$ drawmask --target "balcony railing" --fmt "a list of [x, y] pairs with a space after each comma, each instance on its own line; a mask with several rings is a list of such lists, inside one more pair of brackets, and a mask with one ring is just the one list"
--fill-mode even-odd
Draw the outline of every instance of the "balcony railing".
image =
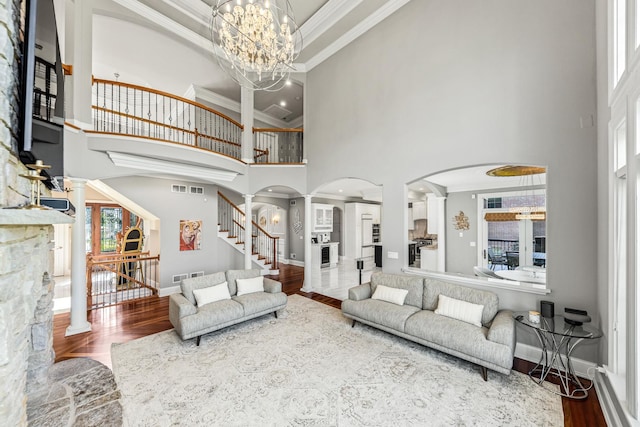
[[96, 255], [88, 254], [87, 259], [87, 309], [93, 309], [115, 305], [137, 299], [144, 298], [158, 294], [158, 273], [159, 255], [151, 256], [147, 253], [123, 254], [110, 254]]
[[149, 88], [109, 80], [93, 79], [92, 100], [94, 132], [110, 134], [125, 135], [180, 144], [200, 148], [239, 160], [241, 159], [241, 146], [243, 126], [238, 122], [223, 114], [194, 101]]
[[302, 163], [303, 157], [303, 128], [253, 128], [254, 136], [254, 162], [262, 164], [295, 164]]
[[[93, 130], [88, 132], [118, 135], [124, 135], [186, 145], [210, 151], [239, 160], [242, 158], [242, 139], [243, 125], [226, 115], [197, 102], [161, 91], [127, 83], [101, 79], [94, 79], [92, 88]], [[253, 150], [255, 163], [266, 164], [301, 164], [303, 159], [303, 128], [253, 128], [254, 138]]]

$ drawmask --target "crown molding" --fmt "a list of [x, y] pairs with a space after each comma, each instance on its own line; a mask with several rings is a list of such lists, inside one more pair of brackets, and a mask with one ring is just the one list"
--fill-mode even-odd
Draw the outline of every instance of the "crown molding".
[[299, 28], [300, 33], [301, 31], [303, 43], [307, 46], [324, 33], [355, 8], [362, 3], [362, 0], [329, 0]]
[[211, 8], [206, 5], [205, 3], [200, 0], [160, 0], [191, 19], [207, 27], [209, 26], [209, 20], [208, 18], [211, 13]]
[[136, 0], [114, 0], [114, 2], [124, 7], [146, 19], [177, 35], [185, 40], [194, 44], [199, 47], [209, 51], [212, 49], [212, 44], [210, 40], [188, 29], [162, 14]]
[[161, 0], [165, 3], [168, 4], [187, 16], [208, 27], [210, 23], [210, 17], [213, 9], [201, 0]]
[[209, 167], [204, 167], [179, 163], [117, 152], [107, 151], [108, 156], [116, 166], [149, 171], [156, 173], [163, 173], [191, 178], [203, 179], [214, 183], [219, 181], [230, 182], [234, 180], [239, 173], [226, 171]]
[[361, 22], [305, 63], [306, 70], [309, 71], [321, 63], [346, 46], [373, 27], [400, 8], [411, 0], [391, 0], [378, 9]]

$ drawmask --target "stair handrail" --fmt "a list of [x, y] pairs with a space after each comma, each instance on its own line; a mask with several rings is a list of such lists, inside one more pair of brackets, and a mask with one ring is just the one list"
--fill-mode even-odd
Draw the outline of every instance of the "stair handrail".
[[[93, 133], [124, 135], [185, 145], [214, 152], [242, 162], [241, 155], [242, 147], [241, 143], [244, 126], [236, 120], [199, 102], [159, 90], [138, 85], [105, 79], [92, 78], [92, 85], [96, 87], [92, 92], [94, 116], [94, 129], [86, 132]], [[130, 89], [134, 93], [129, 96]]]
[[[252, 230], [257, 230], [256, 234], [251, 236], [252, 240], [252, 252], [258, 253], [259, 256], [263, 255], [267, 262], [272, 264], [272, 269], [277, 269], [278, 262], [277, 257], [277, 245], [279, 240], [279, 236], [273, 236], [265, 230], [258, 224], [252, 220]], [[270, 251], [272, 257], [268, 254], [262, 254], [254, 249], [258, 247], [257, 241], [260, 237], [261, 233], [270, 243]], [[223, 200], [233, 209], [244, 218], [245, 213], [236, 205], [222, 193], [218, 191], [219, 198]], [[240, 221], [232, 220], [240, 231], [241, 229], [244, 236], [245, 233], [245, 228]], [[239, 240], [236, 234], [236, 241], [244, 242], [244, 238]], [[220, 205], [218, 207], [218, 211], [221, 212]], [[221, 222], [219, 217], [219, 223]]]

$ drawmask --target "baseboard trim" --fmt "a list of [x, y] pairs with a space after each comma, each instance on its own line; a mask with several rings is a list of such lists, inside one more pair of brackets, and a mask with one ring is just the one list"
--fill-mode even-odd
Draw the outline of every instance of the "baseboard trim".
[[[516, 347], [514, 356], [521, 359], [536, 363], [540, 360], [542, 350], [538, 347], [516, 342]], [[576, 373], [581, 377], [589, 379], [594, 379], [594, 372], [597, 366], [594, 362], [590, 362], [585, 360], [572, 357], [571, 360]], [[549, 357], [552, 355], [548, 352]]]
[[292, 260], [290, 258], [289, 263], [291, 265], [300, 267], [304, 267], [304, 261]]
[[170, 286], [172, 287], [167, 287], [159, 288], [158, 291], [158, 296], [161, 297], [169, 296], [169, 295], [182, 292], [180, 286]]
[[599, 403], [603, 413], [603, 415], [608, 426], [623, 426], [625, 427], [633, 425], [627, 420], [627, 415], [622, 407], [610, 382], [606, 372], [601, 372], [605, 370], [597, 369], [595, 376], [595, 387]]

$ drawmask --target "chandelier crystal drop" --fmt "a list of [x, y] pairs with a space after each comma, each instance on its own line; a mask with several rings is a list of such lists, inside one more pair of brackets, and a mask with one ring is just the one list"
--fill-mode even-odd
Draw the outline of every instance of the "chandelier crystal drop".
[[257, 90], [273, 91], [278, 90], [284, 85], [294, 68], [293, 63], [301, 51], [302, 39], [294, 18], [291, 6], [288, 0], [218, 0], [212, 11], [211, 34], [215, 55], [220, 65], [231, 78], [242, 86]]

